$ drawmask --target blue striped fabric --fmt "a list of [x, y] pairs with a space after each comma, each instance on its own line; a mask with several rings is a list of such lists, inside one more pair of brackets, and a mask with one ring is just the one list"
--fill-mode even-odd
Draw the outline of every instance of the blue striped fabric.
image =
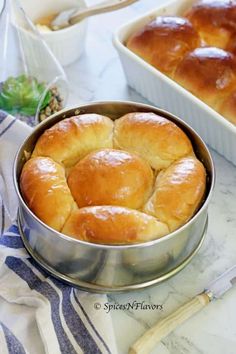
[[84, 309], [84, 308], [76, 295], [75, 290], [74, 288], [73, 290], [73, 295], [75, 300], [83, 313], [93, 330], [95, 332], [97, 336], [103, 344], [107, 352], [107, 353], [112, 354], [109, 348], [106, 343], [97, 330], [93, 324], [90, 318], [87, 313]]
[[5, 125], [6, 124], [2, 124], [6, 121], [7, 116], [8, 117], [10, 116], [5, 112], [1, 110], [0, 111], [0, 138], [7, 133], [8, 130], [14, 125], [17, 120], [17, 118], [15, 117], [11, 117], [10, 121]]
[[20, 342], [12, 332], [1, 322], [0, 321], [0, 326], [2, 327], [5, 337], [9, 354], [26, 354], [26, 353], [21, 343]]
[[0, 124], [4, 121], [7, 116], [7, 115], [4, 111], [0, 110]]
[[0, 245], [8, 247], [17, 249], [24, 248], [23, 243], [20, 237], [19, 232], [17, 225], [12, 225], [5, 233], [1, 234], [0, 241]]
[[[62, 312], [66, 321], [67, 325], [69, 328], [76, 341], [83, 350], [89, 353], [100, 354], [101, 352], [94, 341], [90, 334], [88, 333], [86, 328], [84, 324], [78, 314], [75, 310], [71, 302], [71, 295], [74, 289], [69, 286], [64, 284], [56, 279], [50, 277], [52, 282], [56, 285], [57, 288], [61, 290], [62, 294]], [[32, 265], [37, 267], [35, 262], [31, 257], [29, 260]], [[41, 274], [47, 277], [47, 273], [40, 269]]]
[[32, 290], [36, 290], [48, 299], [50, 303], [51, 307], [51, 318], [56, 331], [56, 333], [61, 351], [62, 353], [69, 354], [74, 354], [76, 353], [63, 328], [61, 320], [59, 313], [59, 297], [56, 291], [46, 282], [42, 282], [26, 264], [21, 259], [14, 257], [8, 256], [5, 261], [6, 265], [28, 284], [28, 285]]
[[0, 244], [2, 245], [13, 248], [17, 249], [22, 248], [22, 242], [20, 238], [16, 236], [10, 236], [4, 235], [1, 237]]
[[1, 233], [0, 235], [2, 235], [4, 231], [5, 223], [5, 210], [3, 201], [0, 196], [1, 202]]
[[[76, 296], [74, 296], [75, 300], [81, 309], [93, 333], [93, 337], [90, 333], [72, 304], [71, 298], [75, 289], [53, 278], [40, 268], [32, 258], [28, 256], [27, 262], [19, 257], [7, 256], [5, 262], [8, 268], [28, 284], [29, 288], [36, 291], [45, 297], [49, 301], [51, 309], [51, 318], [57, 337], [61, 353], [66, 354], [76, 354], [76, 351], [71, 342], [63, 326], [60, 314], [60, 308], [62, 309], [62, 313], [68, 328], [71, 334], [83, 352], [87, 354], [96, 354], [107, 353], [112, 354], [108, 346], [93, 324], [89, 317]], [[0, 246], [6, 247], [10, 249], [24, 249], [17, 225], [12, 225], [0, 238]], [[14, 345], [16, 338], [8, 335], [7, 339], [9, 343], [12, 341], [12, 346]], [[36, 270], [45, 278], [42, 280], [37, 276], [34, 270]], [[61, 301], [57, 291], [61, 292], [62, 301]], [[52, 282], [57, 290], [51, 285]], [[97, 341], [101, 344], [98, 346]], [[19, 351], [20, 354], [25, 352]], [[27, 263], [28, 261], [32, 268]], [[14, 352], [9, 351], [9, 354]], [[14, 340], [10, 338], [15, 338]]]
[[4, 135], [16, 121], [16, 118], [10, 122], [1, 132], [0, 130], [0, 137]]
[[[62, 304], [63, 308], [63, 313], [66, 319], [67, 319], [67, 323], [70, 328], [73, 335], [82, 348], [87, 349], [87, 343], [84, 347], [83, 343], [81, 346], [81, 337], [83, 342], [83, 340], [86, 333], [86, 329], [84, 325], [79, 316], [75, 310], [71, 302], [72, 295], [86, 318], [86, 319], [92, 329], [94, 333], [103, 345], [106, 353], [112, 354], [108, 346], [93, 324], [90, 318], [77, 297], [74, 289], [62, 283], [55, 278], [51, 278], [52, 282], [62, 291], [63, 295], [63, 300]], [[38, 267], [38, 269], [45, 278], [49, 276], [47, 274], [43, 269]], [[33, 265], [31, 266], [37, 267], [36, 262], [30, 257], [29, 262]], [[91, 350], [94, 350], [94, 354], [101, 352], [99, 351], [97, 352], [95, 347], [94, 349], [92, 340], [90, 344], [91, 346]]]

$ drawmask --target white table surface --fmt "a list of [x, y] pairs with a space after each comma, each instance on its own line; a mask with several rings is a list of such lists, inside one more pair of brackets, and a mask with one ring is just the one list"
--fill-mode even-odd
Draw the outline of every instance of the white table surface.
[[[126, 354], [129, 347], [139, 336], [159, 319], [169, 314], [201, 291], [211, 280], [236, 263], [236, 168], [212, 150], [216, 170], [216, 183], [214, 193], [209, 210], [209, 227], [206, 239], [201, 249], [188, 266], [173, 278], [157, 286], [135, 293], [122, 294], [109, 296], [110, 303], [126, 304], [135, 300], [147, 304], [163, 304], [163, 310], [135, 310], [131, 311], [113, 310], [112, 315], [119, 354]], [[77, 62], [65, 68], [70, 82], [70, 90], [69, 104], [74, 105], [95, 100], [117, 100], [122, 99], [143, 102], [148, 102], [127, 86], [124, 74], [117, 54], [112, 44], [112, 34], [114, 30], [127, 21], [165, 2], [165, 0], [143, 0], [128, 8], [109, 14], [100, 15], [89, 20], [89, 24], [85, 54]], [[159, 354], [236, 354], [236, 288], [234, 288], [221, 299], [211, 304], [201, 312], [181, 326], [159, 344], [152, 353]], [[92, 4], [96, 2], [91, 0], [86, 2]]]

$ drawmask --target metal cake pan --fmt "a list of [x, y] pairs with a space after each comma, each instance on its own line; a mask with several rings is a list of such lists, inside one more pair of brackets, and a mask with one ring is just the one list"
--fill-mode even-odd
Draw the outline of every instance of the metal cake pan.
[[[133, 102], [117, 101], [110, 102], [97, 102], [84, 105], [57, 113], [37, 126], [21, 146], [16, 156], [14, 164], [14, 183], [19, 201], [18, 222], [22, 238], [26, 248], [34, 259], [46, 270], [51, 274], [65, 282], [85, 290], [104, 293], [137, 290], [160, 282], [179, 272], [192, 258], [202, 244], [207, 228], [207, 211], [214, 184], [214, 165], [208, 149], [197, 133], [184, 122], [175, 116], [165, 111], [152, 106]], [[27, 158], [32, 151], [37, 140], [44, 131], [59, 121], [72, 116], [85, 113], [96, 113], [106, 115], [115, 120], [126, 113], [137, 112], [153, 112], [167, 118], [175, 123], [189, 136], [197, 156], [203, 163], [207, 172], [207, 190], [203, 204], [191, 220], [177, 230], [159, 239], [140, 244], [128, 245], [104, 245], [94, 244], [74, 239], [56, 231], [45, 224], [35, 216], [25, 203], [21, 194], [18, 181], [23, 166]]]

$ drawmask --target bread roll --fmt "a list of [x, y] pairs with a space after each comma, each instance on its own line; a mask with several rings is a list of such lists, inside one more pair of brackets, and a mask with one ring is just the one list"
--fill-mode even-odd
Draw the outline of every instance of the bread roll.
[[174, 79], [185, 88], [216, 110], [218, 110], [222, 102], [232, 91], [235, 87], [236, 83], [236, 58], [230, 53], [214, 47], [208, 47], [204, 48], [198, 48], [186, 55], [178, 67], [175, 74]]
[[22, 194], [28, 206], [37, 217], [49, 226], [56, 230], [60, 231], [71, 211], [74, 205], [74, 201], [72, 197], [66, 181], [64, 168], [50, 158], [44, 157], [35, 157], [27, 161], [24, 166], [20, 178], [20, 186]]
[[71, 167], [88, 153], [96, 149], [107, 148], [112, 148], [112, 141], [113, 121], [107, 117], [95, 114], [84, 114], [81, 115], [62, 120], [50, 128], [46, 130], [38, 140], [33, 152], [33, 156], [46, 156], [50, 157], [55, 161], [60, 163], [67, 167]]
[[200, 38], [190, 22], [186, 19], [180, 17], [160, 16], [151, 22], [130, 37], [127, 42], [127, 47], [132, 51], [149, 63], [171, 77], [176, 67], [186, 53], [201, 45], [200, 42]]
[[129, 113], [115, 121], [114, 136], [114, 146], [118, 148], [139, 154], [144, 160], [148, 161], [152, 168], [158, 170], [168, 167], [172, 162], [182, 157], [193, 153], [191, 142], [186, 135], [177, 125], [170, 121], [153, 113]]
[[71, 170], [68, 177], [68, 185], [79, 207], [98, 205], [118, 205], [138, 209], [145, 204], [151, 193], [153, 184], [153, 173], [149, 164], [139, 157], [131, 153], [123, 151], [111, 149], [102, 149], [89, 154], [75, 165]]
[[154, 193], [144, 208], [144, 212], [154, 216], [159, 220], [169, 226], [170, 232], [180, 227], [190, 219], [199, 207], [204, 195], [206, 183], [206, 175], [204, 167], [202, 163], [194, 157], [186, 157], [181, 159], [180, 159], [174, 163], [164, 171], [161, 172], [157, 177], [156, 184], [156, 188]]
[[206, 45], [211, 46], [217, 47], [222, 49], [229, 50], [232, 41], [235, 42], [236, 18], [236, 0], [200, 0], [193, 4], [192, 8], [188, 11], [185, 15], [193, 25]]
[[168, 227], [164, 224], [158, 221], [153, 217], [145, 214], [138, 211], [122, 207], [114, 206], [96, 206], [92, 207], [86, 207], [72, 213], [62, 230], [63, 233], [80, 240], [96, 243], [107, 244], [124, 244], [144, 242], [161, 237], [168, 233]]

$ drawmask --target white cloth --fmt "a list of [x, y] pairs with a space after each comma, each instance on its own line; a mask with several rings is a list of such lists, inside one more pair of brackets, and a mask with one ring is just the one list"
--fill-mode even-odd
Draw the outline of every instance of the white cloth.
[[[17, 200], [13, 184], [13, 163], [16, 152], [21, 143], [32, 130], [29, 126], [0, 111], [0, 228], [1, 232], [0, 237], [0, 354], [21, 354], [25, 353], [40, 354], [46, 353], [50, 354], [99, 353], [117, 353], [111, 319], [109, 314], [102, 310], [107, 300], [106, 295], [91, 294], [77, 290], [55, 279], [40, 269], [24, 248], [18, 230], [16, 222]], [[95, 309], [98, 302], [102, 305], [100, 310]]]

